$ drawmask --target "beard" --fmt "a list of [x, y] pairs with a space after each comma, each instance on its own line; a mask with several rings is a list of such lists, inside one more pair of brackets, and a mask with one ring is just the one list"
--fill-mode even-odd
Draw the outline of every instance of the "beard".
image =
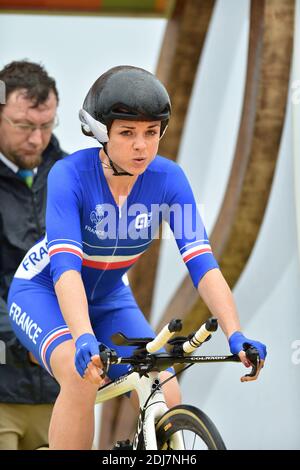
[[39, 153], [33, 154], [21, 155], [18, 153], [13, 153], [11, 159], [19, 168], [31, 170], [39, 166], [42, 162], [42, 155]]

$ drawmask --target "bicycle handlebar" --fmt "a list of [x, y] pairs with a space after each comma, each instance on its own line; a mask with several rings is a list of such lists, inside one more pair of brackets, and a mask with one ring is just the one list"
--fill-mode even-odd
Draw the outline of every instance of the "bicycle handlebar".
[[211, 333], [216, 331], [218, 327], [218, 323], [216, 319], [215, 318], [211, 318], [206, 321], [206, 323], [201, 326], [194, 334], [192, 338], [183, 343], [182, 348], [183, 352], [189, 354], [191, 353], [199, 347], [200, 347], [202, 343], [203, 343], [210, 338], [211, 334]]
[[[131, 364], [136, 371], [140, 373], [145, 373], [151, 370], [164, 370], [172, 365], [182, 363], [189, 364], [203, 362], [240, 362], [239, 355], [221, 356], [185, 356], [194, 351], [210, 338], [212, 332], [216, 331], [218, 327], [217, 319], [211, 318], [201, 326], [191, 338], [181, 337], [176, 337], [170, 340], [174, 334], [182, 329], [182, 324], [181, 320], [173, 320], [161, 330], [157, 336], [152, 340], [144, 343], [142, 339], [138, 339], [140, 343], [144, 344], [144, 347], [137, 349], [131, 357], [119, 357], [116, 352], [107, 348], [100, 351], [100, 357], [107, 373], [110, 364]], [[260, 360], [258, 351], [247, 342], [243, 345], [246, 356], [252, 365], [251, 373], [244, 376], [244, 381], [256, 376]], [[164, 353], [154, 355], [154, 353], [164, 347], [167, 342], [173, 346], [172, 354]], [[131, 339], [125, 337], [128, 345]]]
[[160, 350], [170, 339], [174, 334], [175, 332], [179, 332], [182, 328], [182, 324], [181, 320], [176, 320], [174, 319], [160, 331], [160, 332], [153, 340], [146, 344], [146, 349], [148, 353], [154, 353]]

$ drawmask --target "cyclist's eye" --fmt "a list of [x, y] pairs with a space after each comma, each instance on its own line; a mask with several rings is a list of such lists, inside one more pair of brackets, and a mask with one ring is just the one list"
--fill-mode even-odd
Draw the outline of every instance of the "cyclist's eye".
[[152, 136], [154, 136], [158, 134], [159, 133], [155, 130], [149, 130], [148, 132], [147, 130], [147, 135]]

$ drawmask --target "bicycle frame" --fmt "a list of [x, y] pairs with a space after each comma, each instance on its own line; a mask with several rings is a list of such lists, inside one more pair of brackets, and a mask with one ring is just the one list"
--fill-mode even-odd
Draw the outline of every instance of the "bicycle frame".
[[[163, 414], [167, 412], [168, 410], [163, 393], [160, 386], [159, 372], [150, 372], [145, 376], [140, 377], [138, 373], [133, 371], [120, 377], [105, 385], [98, 390], [95, 403], [97, 404], [102, 403], [134, 390], [137, 392], [139, 401], [140, 411], [137, 424], [137, 428], [133, 440], [133, 450], [136, 450], [143, 437], [145, 450], [157, 450], [157, 443], [155, 429], [155, 424]], [[197, 363], [216, 362], [239, 362], [239, 358], [232, 356], [192, 356], [182, 358], [182, 362], [191, 364]], [[172, 439], [176, 449], [184, 449], [184, 445], [180, 433], [175, 433]], [[176, 363], [181, 362], [177, 357]]]
[[[173, 320], [161, 330], [155, 339], [143, 338], [127, 338], [119, 332], [112, 340], [119, 345], [130, 345], [139, 347], [138, 354], [128, 357], [117, 356], [112, 350], [100, 351], [100, 357], [106, 368], [111, 364], [132, 364], [133, 370], [98, 389], [95, 404], [101, 403], [134, 390], [138, 393], [140, 411], [137, 428], [133, 441], [133, 450], [140, 448], [143, 444], [146, 450], [157, 450], [158, 446], [156, 435], [156, 424], [163, 415], [169, 411], [160, 385], [159, 372], [175, 364], [189, 364], [213, 362], [240, 362], [240, 358], [236, 355], [226, 356], [195, 356], [189, 355], [194, 351], [205, 341], [211, 337], [211, 333], [217, 329], [217, 320], [210, 319], [190, 338], [182, 337], [174, 338], [173, 343], [169, 340], [173, 335], [175, 331], [181, 331], [181, 320]], [[256, 374], [259, 357], [258, 352], [249, 346], [245, 347], [245, 352], [253, 367], [250, 377]], [[185, 448], [181, 432], [174, 432], [171, 438], [174, 449], [181, 450]], [[157, 353], [167, 342], [174, 345], [172, 353]]]
[[[157, 450], [157, 443], [155, 429], [155, 422], [168, 410], [163, 393], [159, 385], [160, 381], [158, 372], [149, 372], [148, 377], [140, 375], [136, 372], [131, 372], [121, 377], [102, 387], [97, 393], [96, 400], [96, 404], [102, 403], [116, 397], [134, 390], [137, 392], [140, 406], [140, 413], [138, 419], [137, 429], [133, 439], [133, 450], [136, 450], [140, 441], [143, 438], [146, 450]], [[176, 448], [180, 449], [184, 448], [180, 435], [174, 436]]]

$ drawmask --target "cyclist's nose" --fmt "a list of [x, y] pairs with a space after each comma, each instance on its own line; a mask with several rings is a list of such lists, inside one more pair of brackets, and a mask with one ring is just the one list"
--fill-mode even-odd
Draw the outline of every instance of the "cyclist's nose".
[[144, 150], [146, 147], [146, 141], [144, 136], [142, 135], [136, 135], [135, 139], [134, 140], [133, 146], [135, 150]]

